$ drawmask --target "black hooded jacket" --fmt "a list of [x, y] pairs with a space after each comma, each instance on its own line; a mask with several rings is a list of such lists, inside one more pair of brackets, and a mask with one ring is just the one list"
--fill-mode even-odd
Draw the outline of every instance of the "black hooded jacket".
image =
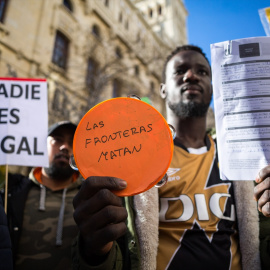
[[0, 196], [0, 270], [11, 270], [13, 269], [12, 256], [11, 243], [10, 236], [7, 223], [7, 218], [4, 210], [2, 198]]
[[[8, 225], [7, 229], [9, 229], [12, 247], [13, 257], [17, 252], [18, 244], [22, 229], [24, 210], [26, 200], [29, 191], [32, 185], [34, 185], [31, 180], [27, 177], [19, 174], [9, 174], [8, 179], [9, 179], [8, 186], [7, 214]], [[4, 190], [1, 190], [2, 200], [4, 197]], [[9, 268], [2, 268], [5, 269], [11, 269]]]

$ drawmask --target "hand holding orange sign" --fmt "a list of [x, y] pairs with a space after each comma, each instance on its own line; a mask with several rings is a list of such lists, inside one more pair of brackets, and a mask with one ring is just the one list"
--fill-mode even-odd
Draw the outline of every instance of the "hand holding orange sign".
[[91, 176], [108, 176], [120, 178], [127, 182], [127, 189], [113, 192], [119, 196], [131, 196], [148, 190], [161, 180], [165, 174], [171, 162], [173, 151], [173, 138], [168, 124], [161, 114], [154, 108], [150, 105], [140, 100], [129, 98], [116, 98], [108, 100], [97, 105], [87, 112], [80, 122], [75, 133], [73, 145], [74, 158], [77, 166], [80, 172], [85, 179]]

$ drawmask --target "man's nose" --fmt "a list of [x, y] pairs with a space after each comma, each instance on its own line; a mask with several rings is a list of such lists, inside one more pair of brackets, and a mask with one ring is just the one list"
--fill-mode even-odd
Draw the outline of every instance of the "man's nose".
[[72, 153], [72, 147], [66, 142], [65, 142], [60, 146], [59, 150], [60, 148], [60, 151], [68, 153]]
[[184, 82], [193, 81], [198, 81], [198, 78], [195, 72], [190, 69], [189, 70], [188, 69], [184, 75], [183, 80]]

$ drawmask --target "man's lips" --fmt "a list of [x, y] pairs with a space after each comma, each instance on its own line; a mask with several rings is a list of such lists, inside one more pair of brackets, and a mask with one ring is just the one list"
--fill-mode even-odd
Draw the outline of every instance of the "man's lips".
[[197, 94], [198, 92], [202, 93], [203, 92], [200, 86], [196, 85], [184, 85], [181, 89], [181, 93], [187, 92], [189, 94]]
[[55, 156], [54, 160], [56, 161], [65, 162], [69, 162], [69, 156], [65, 155], [59, 155]]

